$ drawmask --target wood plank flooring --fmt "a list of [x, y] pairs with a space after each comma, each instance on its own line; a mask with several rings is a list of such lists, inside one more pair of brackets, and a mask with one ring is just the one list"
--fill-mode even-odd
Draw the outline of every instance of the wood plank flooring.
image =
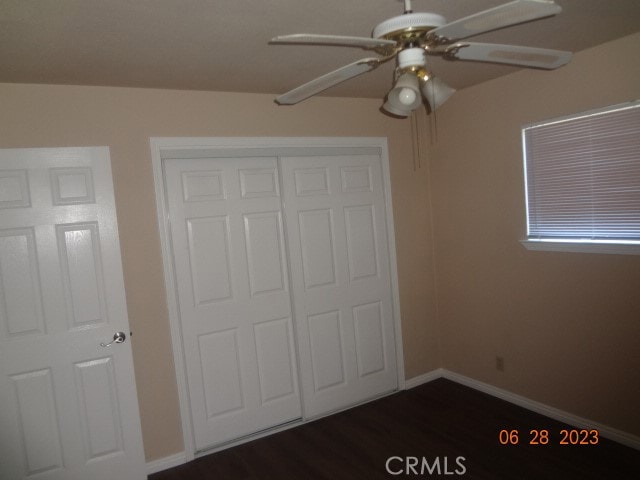
[[[571, 427], [469, 388], [443, 379], [439, 380], [282, 432], [200, 458], [194, 461], [150, 476], [148, 480], [325, 479], [456, 478], [468, 479], [531, 480], [553, 479], [564, 480], [623, 480], [640, 478], [640, 451], [600, 438], [597, 445], [560, 445], [560, 430]], [[499, 432], [503, 429], [519, 431], [519, 445], [500, 445]], [[549, 443], [545, 445], [529, 445], [531, 429], [550, 431]]]

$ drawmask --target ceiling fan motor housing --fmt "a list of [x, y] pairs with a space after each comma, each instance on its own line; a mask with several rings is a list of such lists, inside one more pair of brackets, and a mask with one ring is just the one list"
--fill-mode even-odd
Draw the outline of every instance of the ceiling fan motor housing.
[[431, 13], [408, 13], [388, 19], [382, 22], [375, 27], [372, 33], [372, 38], [379, 38], [390, 39], [398, 41], [410, 41], [413, 36], [421, 36], [433, 29], [447, 24], [443, 16]]

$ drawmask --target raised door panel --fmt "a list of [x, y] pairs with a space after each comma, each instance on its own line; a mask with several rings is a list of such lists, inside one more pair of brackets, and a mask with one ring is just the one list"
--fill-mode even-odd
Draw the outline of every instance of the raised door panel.
[[286, 269], [283, 240], [281, 213], [278, 211], [244, 214], [244, 223], [245, 243], [247, 251], [248, 271], [251, 295], [256, 295], [283, 292], [287, 289], [286, 280]]
[[312, 315], [307, 318], [309, 336], [311, 363], [311, 370], [315, 392], [345, 383], [345, 370], [340, 312], [338, 310]]
[[383, 319], [383, 315], [381, 302], [375, 302], [353, 307], [353, 313], [358, 371], [359, 376], [362, 377], [379, 372], [384, 371], [387, 365], [384, 342]]
[[277, 170], [274, 166], [270, 168], [255, 168], [239, 170], [241, 195], [242, 198], [254, 198], [279, 197], [279, 183], [277, 174]]
[[265, 321], [254, 325], [254, 334], [256, 345], [260, 384], [261, 400], [263, 404], [296, 394], [296, 388], [294, 350], [291, 333], [291, 317]]
[[56, 231], [62, 271], [62, 280], [65, 290], [70, 328], [81, 328], [105, 322], [107, 321], [105, 300], [104, 283], [98, 227], [97, 222], [85, 223], [56, 225]]
[[0, 229], [0, 310], [1, 334], [6, 337], [30, 334], [45, 334], [45, 327], [42, 306], [41, 285], [40, 277], [35, 246], [35, 236], [33, 227], [24, 229]]
[[332, 209], [318, 209], [316, 210], [307, 210], [298, 212], [298, 220], [304, 283], [306, 289], [330, 285], [334, 285], [336, 281], [333, 226]]
[[121, 453], [124, 448], [120, 411], [121, 407], [117, 393], [113, 358], [110, 356], [104, 357], [76, 363], [74, 371], [76, 383], [76, 390], [83, 433], [87, 461], [93, 461], [105, 456]]
[[2, 169], [0, 172], [0, 209], [27, 207], [31, 206], [30, 193], [28, 182], [28, 173], [26, 169]]
[[245, 408], [242, 387], [242, 376], [239, 355], [237, 329], [205, 334], [198, 336], [199, 354], [199, 359], [202, 371], [204, 396], [207, 420], [211, 420], [217, 416]]
[[296, 195], [300, 197], [308, 196], [329, 195], [330, 193], [328, 173], [328, 169], [324, 167], [319, 168], [296, 168], [293, 173], [293, 178]]
[[186, 202], [199, 202], [217, 200], [221, 200], [225, 198], [224, 181], [221, 170], [207, 170], [205, 171], [188, 171], [182, 173], [182, 178], [183, 200]]
[[76, 167], [72, 168], [52, 168], [49, 170], [52, 193], [53, 205], [89, 204], [95, 202], [95, 195], [94, 184], [92, 176], [92, 169], [89, 167]]
[[228, 216], [215, 216], [187, 219], [188, 244], [192, 287], [194, 294], [194, 305], [199, 306], [230, 299], [233, 295], [230, 262]]
[[344, 212], [347, 246], [348, 259], [350, 278], [352, 282], [364, 278], [377, 276], [378, 272], [378, 256], [376, 240], [374, 209], [373, 205], [365, 205], [363, 206], [350, 206], [345, 208]]
[[346, 166], [340, 168], [341, 178], [341, 184], [342, 192], [346, 193], [363, 192], [369, 192], [373, 191], [372, 182], [372, 173], [370, 165], [359, 165], [357, 166]]
[[17, 374], [10, 376], [14, 394], [18, 409], [18, 420], [20, 435], [19, 441], [22, 447], [22, 460], [24, 464], [24, 475], [28, 476], [60, 470], [64, 466], [62, 442], [58, 423], [59, 413], [54, 394], [52, 377], [50, 368]]

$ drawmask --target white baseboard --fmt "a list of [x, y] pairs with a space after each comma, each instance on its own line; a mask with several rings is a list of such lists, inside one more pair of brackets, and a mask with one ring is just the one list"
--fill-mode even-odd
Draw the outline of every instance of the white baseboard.
[[410, 389], [437, 379], [444, 377], [445, 369], [439, 368], [420, 375], [407, 380], [405, 380], [405, 389]]
[[405, 389], [412, 388], [439, 378], [444, 378], [493, 396], [564, 423], [580, 428], [598, 430], [601, 436], [626, 446], [640, 450], [640, 437], [572, 414], [527, 398], [497, 387], [445, 369], [440, 368], [405, 381]]
[[185, 452], [181, 452], [172, 455], [151, 461], [146, 463], [146, 471], [147, 475], [149, 475], [186, 463], [186, 456]]

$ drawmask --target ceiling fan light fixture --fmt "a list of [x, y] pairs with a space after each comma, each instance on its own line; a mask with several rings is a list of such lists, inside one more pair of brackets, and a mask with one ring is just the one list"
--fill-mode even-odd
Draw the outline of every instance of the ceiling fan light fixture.
[[411, 109], [407, 109], [399, 108], [387, 100], [383, 105], [382, 108], [383, 111], [397, 117], [406, 117], [410, 115], [412, 111]]
[[412, 72], [402, 73], [397, 80], [394, 86], [388, 94], [382, 109], [394, 115], [406, 117], [414, 110], [421, 105], [422, 99], [418, 77]]
[[433, 112], [444, 103], [456, 90], [438, 78], [435, 77], [429, 78], [425, 81], [421, 82], [421, 90], [422, 94], [428, 102]]

